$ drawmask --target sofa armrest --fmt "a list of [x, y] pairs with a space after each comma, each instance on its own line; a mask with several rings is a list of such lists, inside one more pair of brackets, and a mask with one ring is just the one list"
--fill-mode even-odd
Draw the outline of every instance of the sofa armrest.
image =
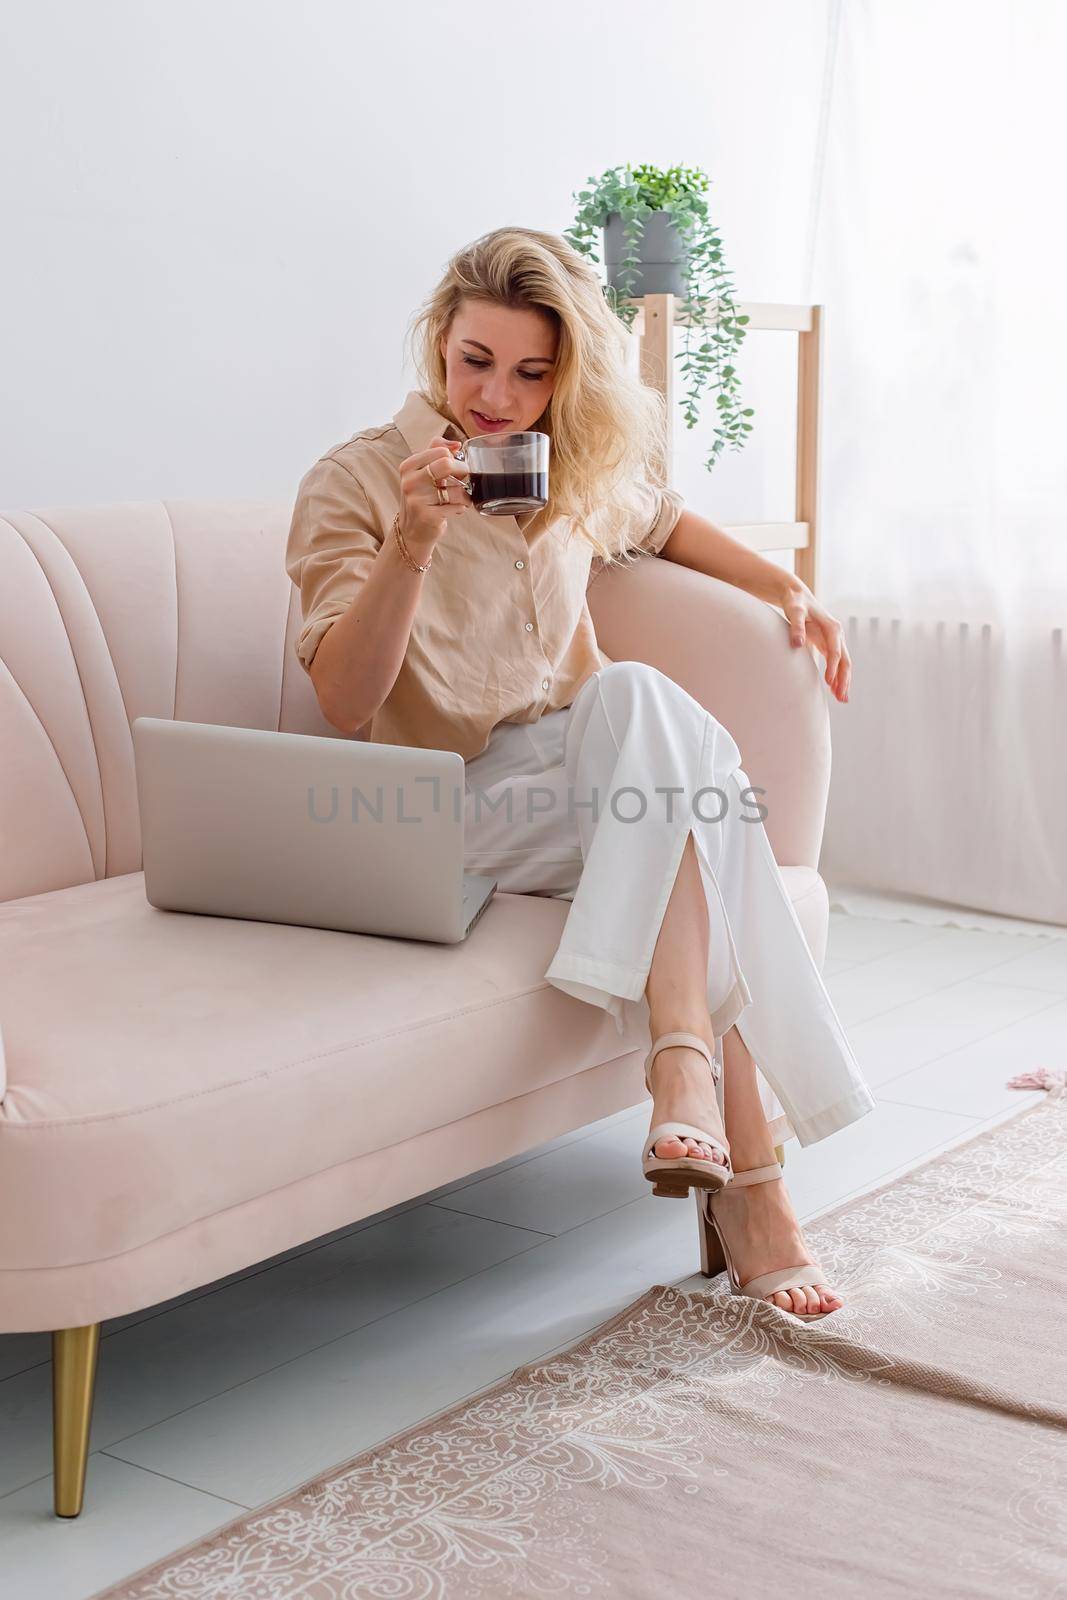
[[743, 769], [767, 811], [766, 830], [778, 864], [817, 867], [825, 821], [831, 761], [829, 716], [821, 665], [812, 648], [792, 648], [785, 615], [739, 588], [662, 557], [642, 556], [633, 566], [605, 569], [589, 587], [588, 602], [599, 645], [611, 660], [636, 660], [655, 666], [686, 690], [730, 731], [741, 753]]

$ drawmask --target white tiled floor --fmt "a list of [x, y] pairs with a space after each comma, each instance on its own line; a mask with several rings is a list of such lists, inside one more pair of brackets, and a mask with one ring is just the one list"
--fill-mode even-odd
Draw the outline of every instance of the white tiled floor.
[[[0, 1557], [5, 1593], [22, 1600], [82, 1600], [94, 1591], [538, 1357], [571, 1342], [658, 1282], [687, 1282], [697, 1273], [694, 1208], [653, 1199], [638, 1164], [648, 1110], [641, 1106], [446, 1189], [168, 1303], [104, 1325], [85, 1509], [80, 1518], [61, 1522], [51, 1514], [49, 1341], [46, 1335], [0, 1336]], [[835, 915], [825, 977], [879, 1103], [878, 1111], [805, 1151], [793, 1141], [786, 1148], [786, 1175], [803, 1221], [1041, 1097], [1003, 1087], [1018, 1071], [1067, 1065], [1067, 941]]]

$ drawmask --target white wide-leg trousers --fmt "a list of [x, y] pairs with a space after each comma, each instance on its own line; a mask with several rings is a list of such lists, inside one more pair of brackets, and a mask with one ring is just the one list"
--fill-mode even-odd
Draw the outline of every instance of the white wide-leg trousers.
[[485, 751], [465, 764], [465, 868], [495, 877], [502, 891], [546, 895], [572, 901], [563, 934], [544, 977], [567, 993], [611, 1012], [622, 1034], [628, 1006], [649, 1013], [644, 993], [658, 934], [691, 830], [707, 898], [710, 930], [706, 996], [719, 1060], [724, 1036], [735, 1023], [757, 1066], [757, 1083], [775, 1144], [793, 1136], [805, 1147], [871, 1112], [877, 1104], [861, 1073], [795, 914], [731, 734], [687, 692], [656, 668], [619, 660], [584, 682], [571, 705], [528, 724], [498, 723]]

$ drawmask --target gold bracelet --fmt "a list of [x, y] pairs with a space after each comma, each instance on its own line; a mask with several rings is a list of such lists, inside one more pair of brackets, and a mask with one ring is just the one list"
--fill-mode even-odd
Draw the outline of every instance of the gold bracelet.
[[421, 574], [426, 573], [432, 564], [432, 553], [429, 561], [423, 565], [418, 564], [410, 554], [403, 539], [400, 527], [400, 513], [398, 509], [394, 517], [393, 528], [398, 548], [404, 561], [411, 570]]

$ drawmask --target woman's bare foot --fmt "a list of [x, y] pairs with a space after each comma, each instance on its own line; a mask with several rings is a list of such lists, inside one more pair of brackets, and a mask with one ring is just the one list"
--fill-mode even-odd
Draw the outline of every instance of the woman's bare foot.
[[[729, 1148], [708, 1062], [699, 1051], [689, 1046], [676, 1045], [666, 1047], [657, 1053], [650, 1072], [654, 1101], [651, 1126], [670, 1121], [687, 1122], [706, 1130]], [[723, 1154], [707, 1143], [693, 1138], [668, 1137], [658, 1141], [654, 1149], [655, 1157], [671, 1160], [692, 1157], [711, 1160], [721, 1165], [726, 1165]]]
[[[736, 1270], [742, 1283], [767, 1272], [799, 1266], [812, 1260], [783, 1179], [744, 1185], [729, 1183], [714, 1196], [714, 1214], [728, 1241]], [[784, 1310], [799, 1313], [826, 1313], [840, 1308], [844, 1301], [825, 1284], [789, 1289], [762, 1296]], [[765, 1161], [768, 1165], [776, 1159], [772, 1151]], [[747, 1162], [743, 1171], [762, 1162]]]

